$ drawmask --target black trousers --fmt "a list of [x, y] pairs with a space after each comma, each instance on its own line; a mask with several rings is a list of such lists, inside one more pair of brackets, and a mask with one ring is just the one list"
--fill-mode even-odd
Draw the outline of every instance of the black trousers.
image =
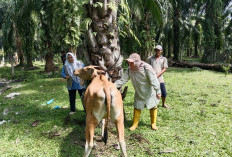
[[76, 91], [78, 91], [79, 94], [81, 99], [84, 110], [85, 110], [83, 103], [83, 100], [85, 89], [81, 89], [79, 90], [68, 90], [69, 94], [70, 108], [71, 111], [74, 112], [76, 111]]

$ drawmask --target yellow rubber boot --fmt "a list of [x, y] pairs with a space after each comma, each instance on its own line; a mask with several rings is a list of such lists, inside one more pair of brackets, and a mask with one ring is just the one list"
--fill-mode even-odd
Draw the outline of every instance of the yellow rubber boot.
[[140, 116], [141, 112], [142, 111], [134, 108], [134, 113], [133, 120], [133, 124], [129, 129], [130, 131], [134, 131], [138, 126]]
[[158, 127], [156, 126], [157, 114], [157, 108], [152, 108], [151, 110], [150, 108], [150, 112], [151, 124], [151, 128], [154, 130], [158, 130]]

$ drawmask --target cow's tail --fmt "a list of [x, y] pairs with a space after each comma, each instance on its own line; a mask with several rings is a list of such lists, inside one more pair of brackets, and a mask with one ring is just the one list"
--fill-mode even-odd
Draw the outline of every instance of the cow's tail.
[[110, 113], [111, 99], [112, 99], [111, 96], [110, 88], [109, 87], [105, 87], [107, 88], [104, 88], [104, 90], [106, 97], [106, 101], [107, 115], [107, 120], [106, 124], [104, 128], [104, 135], [103, 140], [105, 144], [107, 143], [108, 135], [108, 131], [107, 133], [110, 117]]

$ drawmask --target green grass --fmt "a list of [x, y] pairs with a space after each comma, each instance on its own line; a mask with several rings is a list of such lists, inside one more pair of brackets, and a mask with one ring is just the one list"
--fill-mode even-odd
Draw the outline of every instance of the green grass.
[[[5, 78], [9, 80], [13, 79], [16, 80], [24, 80], [26, 82], [44, 78], [52, 78], [56, 77], [56, 78], [60, 77], [60, 74], [58, 72], [54, 72], [50, 74], [44, 72], [44, 63], [37, 61], [38, 62], [34, 62], [34, 66], [38, 68], [39, 69], [33, 70], [23, 70], [26, 68], [21, 66], [15, 67], [15, 74], [13, 77], [11, 74], [11, 69], [9, 64], [5, 64], [7, 65], [4, 67], [0, 67], [0, 78]], [[59, 66], [61, 69], [61, 64], [60, 66], [59, 64], [55, 66]]]
[[[143, 110], [141, 116], [139, 126], [134, 132], [130, 132], [128, 128], [131, 126], [133, 113], [133, 99], [134, 91], [130, 81], [129, 86], [128, 94], [124, 101], [124, 107], [126, 112], [125, 131], [125, 135], [127, 146], [128, 156], [190, 156], [188, 157], [197, 156], [232, 156], [232, 102], [232, 94], [231, 87], [232, 75], [230, 74], [226, 77], [221, 73], [203, 70], [197, 71], [193, 69], [169, 68], [165, 75], [166, 86], [168, 94], [167, 103], [171, 107], [170, 111], [159, 106], [157, 126], [160, 128], [157, 132], [150, 129], [150, 118], [148, 110]], [[85, 115], [82, 108], [80, 98], [77, 96], [77, 106], [78, 112], [69, 119], [65, 119], [69, 112], [68, 92], [63, 81], [56, 75], [51, 78], [42, 77], [39, 75], [46, 76], [41, 69], [34, 72], [36, 76], [24, 82], [15, 84], [15, 87], [6, 91], [3, 95], [0, 95], [0, 120], [10, 120], [10, 122], [0, 125], [0, 148], [1, 156], [59, 156], [63, 157], [70, 156], [82, 156], [84, 151], [85, 137]], [[112, 148], [112, 143], [116, 143], [115, 136], [115, 128], [112, 128], [110, 136], [111, 143], [105, 146], [100, 141], [92, 153], [92, 156], [120, 156], [121, 152]], [[5, 99], [6, 95], [13, 92], [19, 92], [22, 94], [14, 99]], [[52, 104], [44, 106], [41, 105], [52, 98], [55, 100]], [[95, 139], [99, 139], [100, 133], [100, 129], [96, 128]], [[0, 68], [0, 73], [5, 75], [9, 68]], [[9, 108], [9, 114], [4, 117], [2, 113], [5, 108]], [[35, 128], [30, 125], [38, 119], [39, 123]], [[61, 109], [53, 109], [54, 105], [62, 107]], [[60, 136], [54, 136], [55, 133], [60, 133]], [[169, 150], [172, 153], [161, 153]], [[99, 148], [101, 144], [102, 148]]]

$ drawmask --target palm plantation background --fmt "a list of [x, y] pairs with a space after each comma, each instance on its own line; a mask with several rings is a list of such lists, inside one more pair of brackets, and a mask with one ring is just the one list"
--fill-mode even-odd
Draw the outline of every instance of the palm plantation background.
[[161, 44], [164, 48], [164, 56], [171, 57], [175, 60], [182, 60], [186, 56], [190, 56], [201, 57], [201, 61], [205, 63], [231, 63], [231, 43], [232, 39], [231, 35], [232, 23], [231, 16], [232, 8], [230, 0], [199, 0], [195, 1], [181, 0], [171, 0], [167, 1], [151, 0], [92, 0], [66, 0], [60, 1], [56, 0], [52, 1], [44, 0], [1, 0], [0, 5], [1, 19], [0, 17], [1, 58], [4, 56], [7, 61], [11, 61], [13, 57], [14, 52], [17, 52], [19, 59], [19, 65], [25, 65], [29, 68], [33, 66], [34, 59], [45, 60], [45, 71], [49, 72], [54, 70], [54, 63], [53, 58], [63, 50], [75, 52], [78, 58], [84, 59], [85, 63], [99, 65], [106, 69], [110, 67], [117, 73], [120, 71], [123, 59], [122, 55], [127, 56], [133, 52], [138, 52], [144, 60], [153, 53], [153, 49], [154, 45]]
[[[232, 112], [231, 81], [232, 77], [230, 73], [232, 61], [232, 0], [119, 0], [0, 0], [0, 88], [0, 122], [6, 121], [0, 125], [0, 148], [1, 156], [82, 156], [84, 151], [85, 137], [85, 116], [79, 96], [77, 100], [78, 113], [71, 117], [67, 117], [69, 111], [68, 94], [65, 81], [59, 77], [62, 66], [60, 58], [62, 51], [71, 51], [86, 64], [100, 65], [115, 80], [121, 77], [123, 69], [128, 67], [125, 60], [131, 53], [136, 52], [140, 54], [143, 60], [154, 53], [153, 49], [155, 45], [162, 45], [164, 49], [163, 55], [167, 57], [170, 64], [188, 68], [170, 67], [164, 75], [168, 94], [167, 103], [173, 108], [169, 110], [159, 107], [157, 124], [160, 129], [155, 132], [150, 129], [150, 120], [148, 110], [143, 110], [138, 129], [132, 133], [128, 129], [132, 123], [134, 90], [130, 81], [127, 85], [129, 86], [127, 96], [124, 100], [124, 106], [126, 118], [125, 123], [125, 134], [128, 152], [128, 156], [232, 156], [231, 135], [232, 128], [231, 124]], [[100, 127], [96, 129], [95, 146], [91, 156], [120, 156], [121, 152], [115, 148], [117, 143], [116, 138], [116, 130], [114, 126], [110, 127], [109, 142], [105, 147], [100, 137]], [[6, 95], [16, 91], [22, 94], [12, 99], [7, 99]], [[55, 99], [51, 105], [44, 105], [49, 99]], [[224, 71], [225, 73], [203, 70], [203, 68], [220, 71]], [[18, 65], [14, 60], [17, 53], [18, 59]], [[54, 109], [57, 105], [61, 109]]]

